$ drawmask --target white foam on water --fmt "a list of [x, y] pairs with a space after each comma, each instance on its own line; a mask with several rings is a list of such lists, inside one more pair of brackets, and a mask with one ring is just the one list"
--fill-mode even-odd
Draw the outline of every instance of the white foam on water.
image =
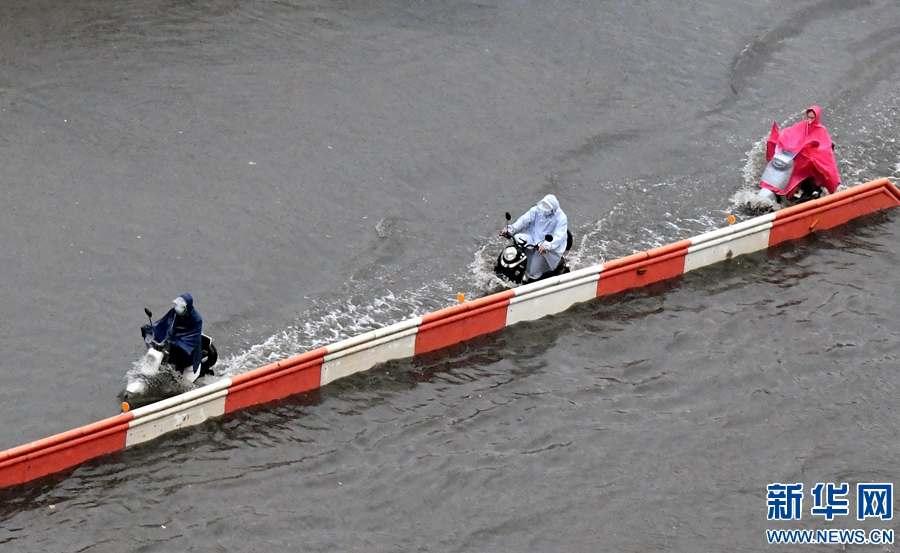
[[782, 206], [776, 202], [759, 196], [758, 190], [751, 190], [741, 189], [734, 194], [731, 199], [732, 204], [737, 208], [742, 210], [749, 215], [755, 216], [779, 210]]
[[[145, 375], [139, 372], [135, 373], [130, 371], [126, 376], [125, 392], [131, 397], [142, 398], [153, 398], [174, 396], [194, 389], [195, 385], [190, 382], [181, 375], [176, 375], [166, 368], [151, 376]], [[213, 382], [216, 378], [205, 377], [197, 380], [196, 385], [201, 386]]]
[[345, 298], [316, 306], [305, 313], [294, 323], [259, 344], [254, 345], [245, 351], [220, 360], [215, 368], [217, 377], [232, 376], [373, 330], [451, 305], [456, 301], [457, 292], [447, 282], [440, 280], [420, 289], [397, 292], [389, 290], [365, 302], [364, 290], [351, 290]]
[[157, 374], [162, 356], [162, 353], [152, 349], [148, 349], [143, 356], [134, 362], [132, 367], [126, 374], [127, 378], [142, 376], [152, 377]]
[[575, 233], [575, 242], [571, 251], [566, 255], [571, 269], [574, 270], [583, 267], [587, 267], [603, 263], [606, 259], [604, 253], [606, 244], [604, 244], [602, 231], [604, 227], [604, 220], [598, 220], [580, 232]]
[[142, 379], [139, 380], [132, 380], [128, 382], [126, 386], [125, 391], [128, 395], [132, 397], [140, 395], [146, 395], [148, 386], [146, 381]]
[[[161, 365], [163, 353], [150, 347], [141, 358], [135, 361], [125, 377], [126, 382], [125, 391], [130, 397], [160, 397], [173, 396], [193, 389], [195, 386], [182, 375], [173, 373], [167, 366]], [[205, 385], [216, 380], [205, 377], [196, 381], [197, 386]]]
[[493, 269], [499, 254], [509, 243], [508, 239], [497, 236], [494, 236], [485, 244], [478, 249], [473, 256], [473, 259], [468, 266], [471, 283], [477, 288], [488, 290], [505, 287], [510, 284], [496, 276]]
[[744, 188], [754, 189], [758, 190], [760, 178], [767, 164], [765, 157], [766, 146], [768, 138], [767, 136], [753, 144], [750, 150], [746, 153], [747, 159], [741, 171]]

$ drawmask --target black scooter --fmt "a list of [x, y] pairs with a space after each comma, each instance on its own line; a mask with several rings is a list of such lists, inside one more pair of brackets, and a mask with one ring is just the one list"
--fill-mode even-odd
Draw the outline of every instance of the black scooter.
[[[527, 258], [527, 252], [537, 249], [539, 245], [528, 244], [523, 240], [518, 240], [510, 233], [504, 236], [511, 241], [511, 245], [506, 246], [501, 252], [498, 257], [493, 270], [495, 274], [504, 278], [517, 285], [535, 281], [528, 279], [525, 274]], [[565, 255], [572, 247], [574, 238], [571, 232], [567, 230], [567, 242], [565, 251], [556, 268], [541, 275], [540, 280], [570, 272]], [[507, 229], [512, 215], [506, 211], [505, 216], [507, 223]], [[546, 242], [552, 242], [553, 236], [548, 233], [545, 237]]]

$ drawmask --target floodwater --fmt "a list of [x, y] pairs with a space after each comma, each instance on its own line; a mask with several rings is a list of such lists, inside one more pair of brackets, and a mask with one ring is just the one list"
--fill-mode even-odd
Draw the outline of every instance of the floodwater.
[[[161, 316], [175, 296], [190, 291], [220, 352], [219, 374], [235, 374], [339, 339], [497, 290], [490, 271], [505, 210], [519, 215], [546, 193], [557, 194], [577, 239], [571, 262], [580, 268], [693, 236], [751, 216], [743, 207], [763, 169], [763, 146], [773, 120], [784, 126], [818, 103], [834, 140], [844, 187], [886, 176], [900, 182], [900, 5], [894, 0], [667, 2], [472, 2], [11, 0], [0, 6], [0, 196], [0, 449], [10, 448], [116, 414], [125, 377], [142, 353], [143, 306]], [[519, 325], [422, 358], [392, 362], [311, 393], [209, 422], [0, 494], [2, 549], [21, 551], [766, 551], [766, 528], [900, 528], [893, 520], [813, 517], [809, 490], [817, 483], [899, 482], [897, 279], [900, 214], [890, 210], [799, 241], [688, 274], [681, 279], [579, 305], [564, 314]], [[806, 494], [801, 521], [767, 521], [767, 485], [800, 482]], [[856, 549], [897, 551], [897, 544]]]

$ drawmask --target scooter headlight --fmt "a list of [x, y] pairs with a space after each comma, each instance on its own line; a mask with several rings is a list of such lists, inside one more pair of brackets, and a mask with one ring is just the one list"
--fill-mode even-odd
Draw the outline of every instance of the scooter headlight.
[[511, 246], [507, 246], [503, 251], [503, 259], [508, 262], [512, 262], [517, 257], [518, 253], [515, 247]]

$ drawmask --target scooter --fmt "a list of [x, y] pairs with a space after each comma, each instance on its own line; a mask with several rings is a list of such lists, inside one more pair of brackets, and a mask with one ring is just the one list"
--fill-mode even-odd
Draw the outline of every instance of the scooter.
[[169, 339], [159, 342], [155, 340], [152, 325], [152, 312], [148, 308], [143, 309], [151, 322], [141, 327], [141, 334], [147, 349], [136, 370], [129, 373], [127, 383], [122, 399], [140, 398], [152, 395], [167, 395], [165, 390], [179, 391], [179, 383], [191, 385], [200, 377], [214, 374], [212, 368], [218, 360], [218, 353], [210, 337], [201, 333], [202, 360], [200, 370], [195, 373], [191, 364], [181, 368], [171, 362], [169, 356], [171, 345]]
[[[505, 278], [516, 285], [534, 281], [527, 279], [525, 272], [528, 252], [537, 249], [541, 244], [527, 244], [524, 240], [515, 238], [512, 234], [508, 233], [505, 237], [510, 240], [511, 244], [505, 247], [499, 254], [493, 270], [495, 274]], [[540, 280], [570, 272], [565, 255], [571, 248], [574, 238], [571, 232], [567, 230], [567, 241], [566, 248], [556, 268], [541, 275]], [[508, 226], [512, 215], [506, 211], [505, 216]], [[552, 242], [553, 236], [548, 233], [545, 237], [546, 242]]]
[[830, 149], [821, 149], [819, 140], [811, 139], [803, 133], [801, 128], [794, 126], [780, 132], [776, 122], [773, 126], [767, 145], [767, 155], [768, 163], [760, 179], [760, 188], [758, 195], [761, 199], [784, 205], [793, 205], [821, 197], [834, 192], [840, 183], [832, 143]]

